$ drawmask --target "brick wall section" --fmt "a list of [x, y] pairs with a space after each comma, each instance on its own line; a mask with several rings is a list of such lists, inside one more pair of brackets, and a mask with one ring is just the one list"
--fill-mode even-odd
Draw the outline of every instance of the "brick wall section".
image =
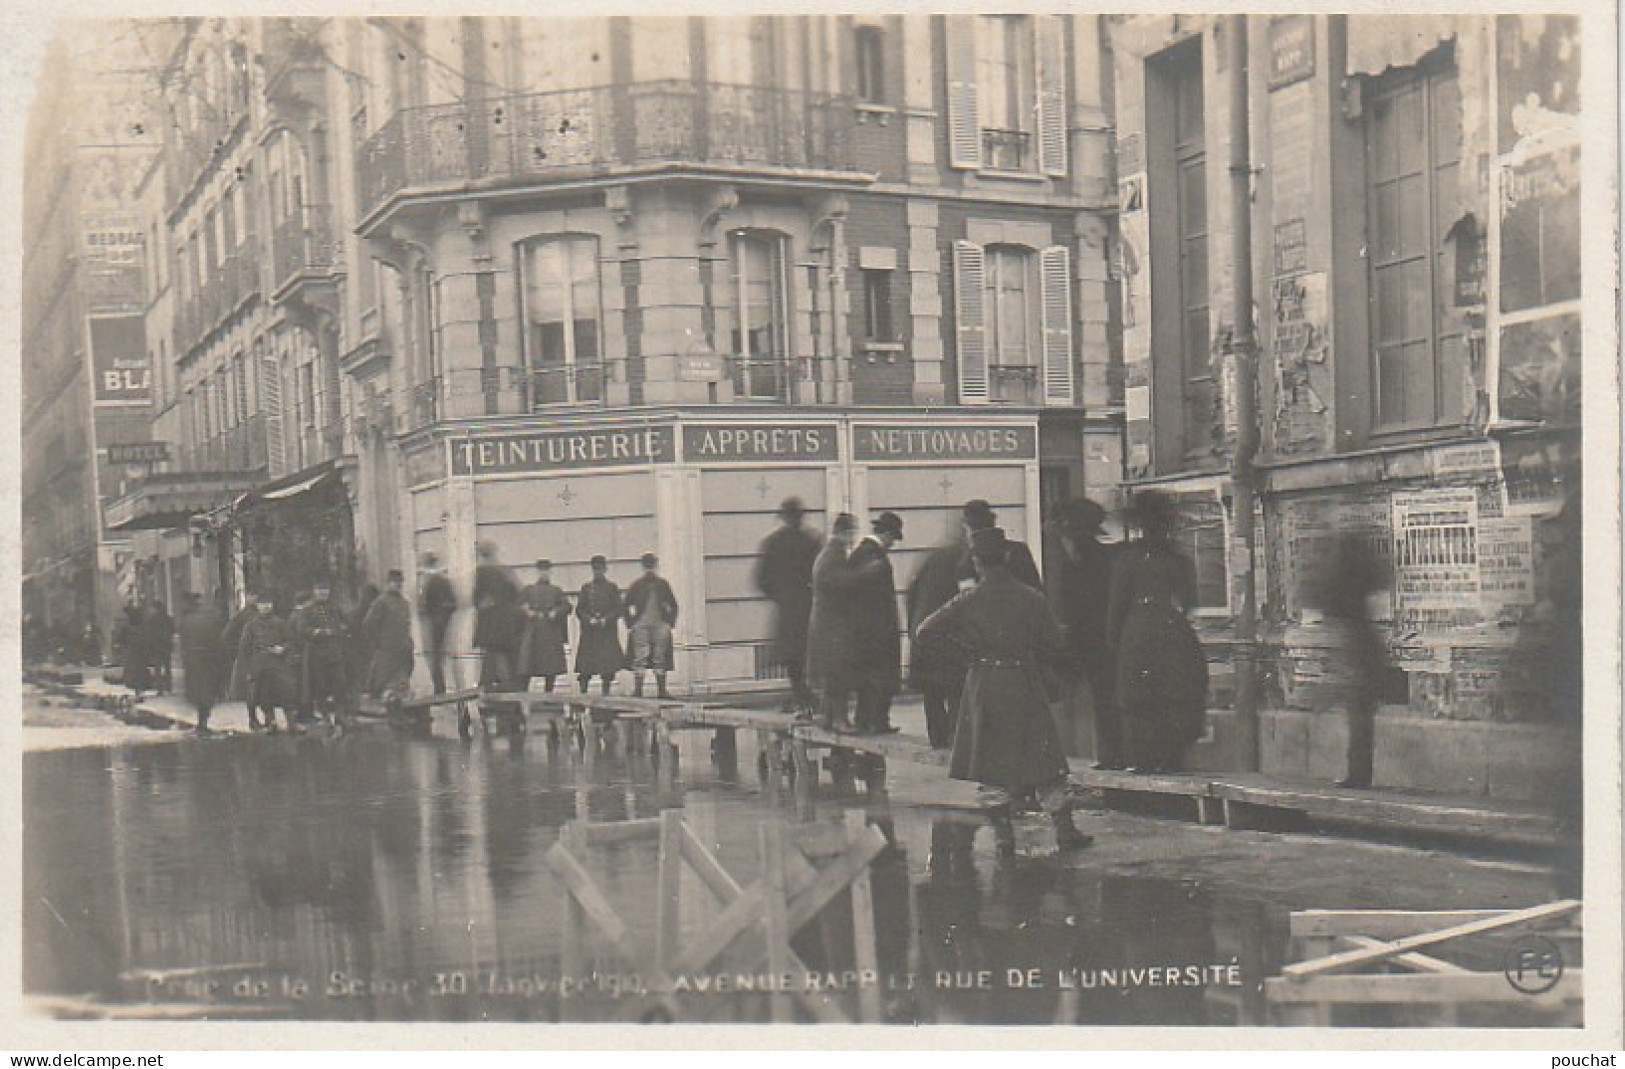
[[[850, 298], [848, 328], [854, 403], [861, 405], [909, 405], [912, 401], [913, 372], [909, 310], [908, 233], [906, 210], [902, 199], [888, 196], [856, 197], [850, 201], [846, 232], [848, 257], [846, 283]], [[868, 245], [897, 250], [897, 267], [892, 273], [892, 312], [894, 333], [905, 348], [899, 353], [878, 355], [872, 363], [862, 347], [866, 340], [863, 317], [863, 279], [859, 266], [860, 249]]]

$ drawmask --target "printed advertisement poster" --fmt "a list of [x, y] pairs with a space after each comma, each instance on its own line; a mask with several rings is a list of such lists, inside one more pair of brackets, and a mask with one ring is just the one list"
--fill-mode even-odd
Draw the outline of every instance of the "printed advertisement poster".
[[1472, 612], [1479, 594], [1477, 490], [1468, 487], [1428, 489], [1394, 495], [1392, 504], [1395, 554], [1394, 569], [1398, 602], [1402, 612], [1435, 610]]

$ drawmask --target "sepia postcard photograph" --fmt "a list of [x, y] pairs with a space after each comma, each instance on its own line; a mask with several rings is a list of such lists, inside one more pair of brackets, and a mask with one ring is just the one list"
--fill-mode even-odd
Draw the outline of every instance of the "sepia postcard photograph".
[[8, 395], [20, 446], [6, 470], [6, 888], [0, 923], [17, 1044], [105, 1047], [138, 1025], [163, 1048], [330, 1045], [340, 1024], [401, 1045], [399, 1025], [531, 1025], [500, 1042], [555, 1046], [577, 1025], [702, 1025], [705, 1043], [983, 1043], [1016, 1025], [1040, 1044], [1620, 1046], [1621, 1030], [1617, 11], [1610, 5], [1419, 13], [1348, 3], [1300, 10], [1045, 7], [455, 10], [41, 10], [5, 19]]

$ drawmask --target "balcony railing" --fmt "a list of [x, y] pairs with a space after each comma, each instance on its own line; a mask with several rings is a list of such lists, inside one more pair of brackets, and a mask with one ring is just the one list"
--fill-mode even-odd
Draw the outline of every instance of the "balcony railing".
[[340, 261], [342, 247], [333, 229], [331, 208], [326, 205], [309, 205], [276, 224], [271, 233], [273, 277], [272, 290], [280, 292], [302, 275], [328, 275]]
[[186, 352], [198, 344], [261, 289], [258, 242], [250, 240], [228, 255], [195, 294], [178, 296], [175, 301], [175, 347], [177, 352]]
[[242, 472], [258, 470], [266, 467], [268, 456], [265, 420], [263, 414], [255, 413], [235, 427], [193, 448], [177, 450], [177, 467], [183, 471], [220, 472]]
[[1022, 171], [1031, 170], [1033, 162], [1031, 154], [1032, 135], [1027, 131], [984, 128], [982, 132], [983, 144], [983, 157], [988, 168], [1001, 170]]
[[664, 163], [694, 163], [743, 168], [854, 170], [849, 132], [854, 122], [850, 99], [801, 91], [683, 81], [643, 83], [548, 93], [504, 96], [406, 109], [396, 114], [360, 147], [358, 163], [359, 194], [366, 213], [374, 211], [391, 197], [414, 189], [489, 181], [537, 179], [585, 172], [591, 174]]

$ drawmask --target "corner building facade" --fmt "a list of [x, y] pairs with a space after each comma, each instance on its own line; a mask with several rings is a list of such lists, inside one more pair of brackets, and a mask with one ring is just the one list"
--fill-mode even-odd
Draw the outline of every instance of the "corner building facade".
[[[1220, 689], [1225, 690], [1242, 573], [1252, 569], [1262, 607], [1262, 770], [1291, 778], [1333, 780], [1345, 775], [1346, 723], [1327, 706], [1322, 687], [1340, 671], [1319, 596], [1339, 537], [1356, 534], [1390, 569], [1393, 583], [1371, 600], [1391, 656], [1375, 730], [1377, 785], [1529, 797], [1578, 772], [1580, 389], [1580, 20], [1555, 16], [1288, 16], [1246, 18], [1255, 322], [1259, 346], [1258, 550], [1251, 560], [1234, 538], [1234, 486], [1228, 471], [1238, 432], [1232, 304], [1229, 86], [1236, 50], [1227, 19], [1130, 15], [1109, 20], [1116, 89], [1120, 225], [1115, 266], [1122, 279], [1127, 482], [1174, 492], [1186, 513], [1188, 549], [1197, 560], [1203, 630]], [[1200, 759], [1220, 768], [1239, 763], [1233, 717], [1218, 711]]]
[[[623, 586], [652, 549], [684, 605], [676, 635], [679, 684], [731, 688], [769, 678], [770, 605], [751, 586], [753, 558], [782, 497], [801, 496], [817, 529], [837, 511], [902, 514], [909, 539], [895, 556], [901, 585], [967, 498], [988, 498], [1013, 536], [1037, 541], [1045, 501], [1084, 492], [1111, 495], [1121, 474], [1107, 249], [1111, 212], [1105, 72], [1096, 17], [795, 17], [422, 18], [287, 23], [313, 62], [302, 96], [314, 117], [292, 131], [298, 164], [333, 207], [353, 252], [334, 292], [347, 446], [353, 459], [358, 575], [378, 581], [389, 566], [414, 574], [422, 553], [438, 553], [466, 598], [482, 541], [523, 574], [538, 556], [552, 559], [560, 586], [578, 588], [599, 552]], [[465, 649], [471, 619], [453, 630]]]

